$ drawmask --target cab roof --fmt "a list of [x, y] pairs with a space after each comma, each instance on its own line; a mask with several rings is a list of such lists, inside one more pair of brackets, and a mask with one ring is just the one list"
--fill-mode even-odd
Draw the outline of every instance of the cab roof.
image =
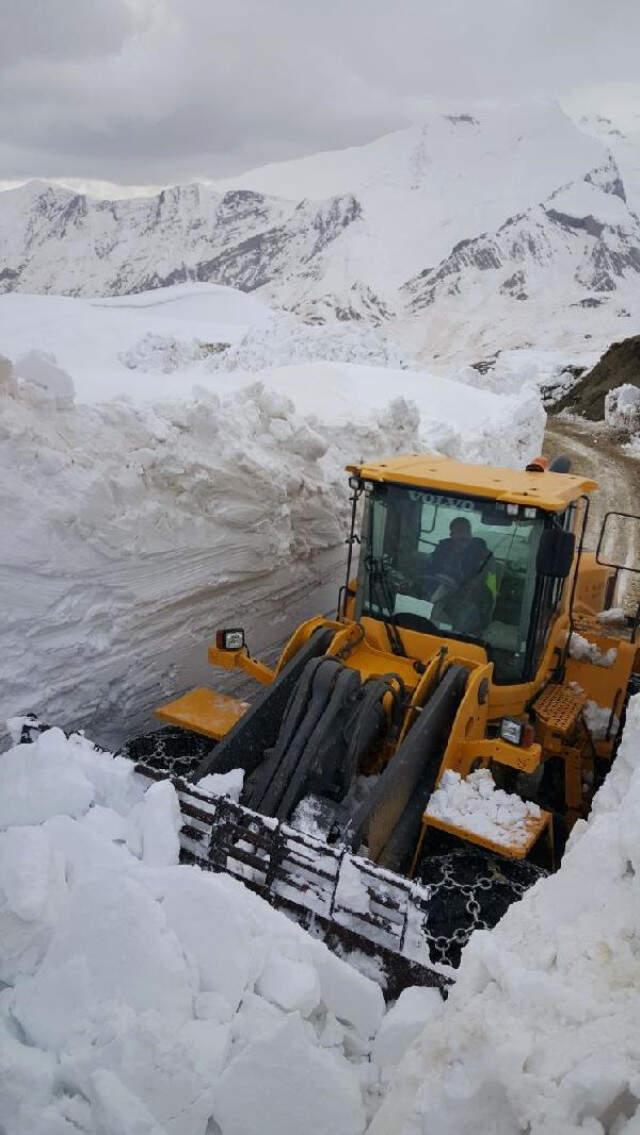
[[530, 472], [490, 466], [458, 462], [450, 458], [427, 454], [408, 454], [383, 457], [374, 462], [347, 466], [347, 471], [367, 481], [395, 483], [414, 487], [534, 506], [549, 511], [562, 511], [573, 501], [582, 495], [598, 488], [597, 482], [587, 478], [559, 472]]

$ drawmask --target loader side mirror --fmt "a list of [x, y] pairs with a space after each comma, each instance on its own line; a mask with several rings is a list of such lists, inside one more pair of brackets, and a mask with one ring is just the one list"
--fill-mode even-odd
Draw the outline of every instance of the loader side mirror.
[[216, 635], [215, 640], [217, 649], [227, 651], [237, 651], [243, 649], [245, 645], [245, 636], [244, 629], [240, 628], [228, 628], [216, 631]]
[[640, 574], [640, 565], [634, 552], [640, 545], [640, 516], [616, 511], [610, 511], [605, 514], [601, 529], [596, 552], [596, 560], [599, 565]]
[[549, 578], [560, 579], [566, 579], [571, 571], [575, 549], [575, 535], [563, 529], [557, 528], [543, 529], [541, 536], [537, 554], [536, 566], [538, 574]]

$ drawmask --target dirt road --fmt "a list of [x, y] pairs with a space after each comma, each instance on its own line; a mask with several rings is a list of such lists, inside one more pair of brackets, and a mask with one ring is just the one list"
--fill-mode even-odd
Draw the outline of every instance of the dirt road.
[[[572, 472], [585, 474], [599, 482], [600, 490], [592, 495], [589, 525], [586, 542], [587, 547], [595, 548], [604, 514], [610, 510], [640, 514], [640, 461], [621, 451], [622, 438], [603, 424], [559, 417], [549, 417], [545, 437], [544, 454], [551, 458], [565, 453], [572, 461]], [[625, 572], [621, 581], [625, 605], [631, 608], [640, 601], [640, 576]], [[640, 567], [640, 522], [626, 525], [625, 531], [635, 545], [628, 549], [627, 564]]]

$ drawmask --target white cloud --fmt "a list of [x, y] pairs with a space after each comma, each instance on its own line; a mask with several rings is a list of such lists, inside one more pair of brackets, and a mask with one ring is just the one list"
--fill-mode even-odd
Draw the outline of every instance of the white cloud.
[[163, 183], [195, 176], [221, 177], [262, 162], [324, 148], [359, 143], [414, 120], [433, 100], [491, 100], [536, 95], [565, 96], [574, 86], [633, 83], [637, 72], [637, 44], [640, 40], [640, 7], [635, 0], [612, 0], [605, 13], [599, 0], [393, 0], [207, 0], [0, 0], [3, 39], [0, 51], [0, 172], [6, 179], [30, 176], [59, 176]]

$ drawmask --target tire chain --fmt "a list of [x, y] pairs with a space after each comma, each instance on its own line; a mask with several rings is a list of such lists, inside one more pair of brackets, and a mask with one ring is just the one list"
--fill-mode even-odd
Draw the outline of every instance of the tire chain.
[[453, 966], [459, 965], [461, 953], [475, 929], [492, 929], [507, 910], [509, 905], [521, 897], [546, 871], [526, 861], [514, 861], [504, 860], [479, 852], [464, 849], [444, 855], [437, 855], [424, 859], [419, 880], [431, 887], [429, 907], [424, 919], [423, 927], [432, 961]]

